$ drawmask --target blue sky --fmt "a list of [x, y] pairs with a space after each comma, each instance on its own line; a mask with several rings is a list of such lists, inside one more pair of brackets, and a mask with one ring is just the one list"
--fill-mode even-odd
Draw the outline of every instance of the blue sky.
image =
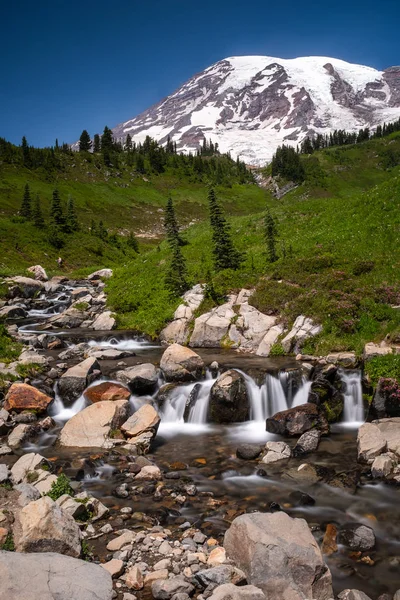
[[2, 3], [0, 14], [0, 31], [2, 50], [0, 57], [0, 135], [16, 143], [25, 135], [32, 145], [52, 145], [56, 137], [61, 141], [73, 142], [85, 127], [91, 134], [102, 130], [106, 124], [111, 127], [134, 116], [173, 91], [189, 77], [222, 58], [235, 55], [258, 54], [287, 58], [309, 55], [331, 56], [381, 69], [400, 63], [400, 47], [398, 25], [400, 18], [400, 0], [301, 0], [201, 0], [145, 0], [141, 2], [134, 0], [14, 0]]

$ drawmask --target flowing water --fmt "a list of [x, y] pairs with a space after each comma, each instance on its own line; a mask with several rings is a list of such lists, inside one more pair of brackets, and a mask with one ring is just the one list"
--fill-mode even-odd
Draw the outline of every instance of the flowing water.
[[360, 370], [341, 370], [340, 373], [341, 378], [344, 385], [344, 422], [352, 426], [356, 427], [364, 421], [364, 406], [362, 390], [361, 375]]

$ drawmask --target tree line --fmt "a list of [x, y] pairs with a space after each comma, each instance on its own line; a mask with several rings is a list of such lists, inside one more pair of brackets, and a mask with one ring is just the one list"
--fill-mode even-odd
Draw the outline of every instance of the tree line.
[[[240, 252], [236, 247], [232, 237], [231, 229], [214, 189], [211, 185], [208, 191], [209, 222], [211, 230], [213, 265], [216, 272], [226, 269], [239, 270], [246, 257], [244, 252]], [[186, 262], [182, 249], [187, 244], [181, 235], [172, 199], [169, 198], [165, 209], [164, 226], [167, 243], [170, 249], [170, 257], [165, 277], [165, 288], [174, 296], [180, 296], [190, 288]], [[263, 221], [263, 235], [265, 246], [266, 264], [275, 263], [279, 258], [277, 249], [278, 237], [278, 231], [276, 221], [267, 207]], [[215, 300], [215, 293], [213, 289], [211, 275], [208, 271], [206, 289], [209, 295]], [[287, 254], [284, 246], [283, 246], [283, 255]]]

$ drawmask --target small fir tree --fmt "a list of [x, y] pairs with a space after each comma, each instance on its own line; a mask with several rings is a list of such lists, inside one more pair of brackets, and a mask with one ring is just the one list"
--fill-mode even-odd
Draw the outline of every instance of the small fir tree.
[[100, 138], [99, 134], [95, 134], [94, 136], [93, 145], [93, 153], [99, 153], [101, 148]]
[[229, 224], [227, 222], [220, 206], [217, 200], [214, 189], [210, 187], [208, 195], [210, 219], [212, 233], [214, 264], [216, 270], [229, 269], [238, 270], [243, 261], [243, 257], [234, 246], [231, 236]]
[[23, 197], [20, 210], [20, 215], [28, 220], [31, 219], [32, 215], [31, 200], [30, 189], [28, 184], [25, 185]]
[[24, 166], [25, 166], [29, 167], [31, 162], [30, 158], [30, 149], [25, 136], [24, 137], [23, 135], [21, 144], [22, 150], [23, 160]]
[[132, 139], [129, 133], [128, 133], [126, 138], [125, 145], [125, 150], [128, 151], [128, 152], [132, 150]]
[[56, 226], [60, 227], [64, 225], [64, 219], [61, 201], [58, 190], [56, 188], [53, 192], [51, 207], [50, 212], [52, 223]]
[[139, 247], [137, 239], [133, 233], [131, 231], [127, 239], [127, 243], [128, 247], [135, 251], [137, 253], [139, 253]]
[[67, 209], [66, 219], [65, 223], [67, 233], [71, 233], [79, 230], [79, 226], [77, 217], [73, 198], [70, 196], [68, 200]]
[[186, 263], [181, 248], [176, 241], [172, 248], [172, 257], [165, 276], [165, 285], [171, 295], [180, 296], [189, 289], [189, 286], [186, 278], [187, 274]]
[[165, 211], [164, 224], [164, 228], [166, 232], [167, 241], [171, 248], [177, 243], [181, 246], [186, 245], [182, 239], [179, 234], [179, 226], [176, 217], [172, 199], [173, 198], [169, 197], [167, 203]]
[[104, 154], [106, 152], [108, 153], [113, 150], [114, 141], [111, 129], [106, 126], [105, 126], [102, 137], [101, 138], [101, 150]]
[[108, 231], [104, 225], [104, 224], [102, 220], [100, 220], [97, 230], [97, 234], [102, 240], [106, 240], [108, 236]]
[[82, 152], [89, 152], [92, 146], [92, 144], [90, 136], [87, 130], [83, 130], [79, 141], [79, 151]]
[[45, 226], [45, 222], [43, 216], [41, 208], [40, 198], [38, 194], [37, 193], [35, 200], [33, 208], [33, 213], [32, 217], [33, 221], [35, 227], [41, 229]]
[[267, 250], [267, 262], [271, 263], [275, 262], [278, 258], [276, 250], [277, 226], [268, 207], [264, 219], [264, 236], [266, 244]]

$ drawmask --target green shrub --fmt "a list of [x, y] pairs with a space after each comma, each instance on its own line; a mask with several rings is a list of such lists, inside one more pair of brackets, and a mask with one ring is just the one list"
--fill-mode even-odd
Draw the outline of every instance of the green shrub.
[[387, 378], [396, 379], [400, 384], [400, 354], [387, 354], [389, 355], [377, 356], [372, 358], [365, 363], [365, 372], [369, 377], [373, 385], [376, 385], [380, 378]]
[[11, 533], [9, 533], [5, 541], [1, 547], [2, 550], [5, 551], [14, 552], [15, 550], [15, 546], [13, 538]]
[[51, 489], [46, 495], [55, 501], [63, 495], [66, 494], [73, 496], [74, 492], [70, 484], [70, 480], [68, 478], [65, 474], [61, 473], [58, 477], [56, 482], [52, 483]]
[[275, 343], [271, 348], [269, 355], [271, 357], [275, 357], [284, 356], [287, 354], [286, 353], [281, 343]]

